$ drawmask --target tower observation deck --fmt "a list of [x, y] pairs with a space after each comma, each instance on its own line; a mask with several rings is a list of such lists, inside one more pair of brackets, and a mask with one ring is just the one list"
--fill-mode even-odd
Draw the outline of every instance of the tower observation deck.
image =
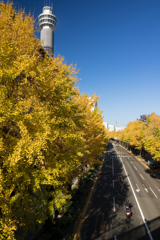
[[57, 20], [56, 16], [53, 14], [53, 10], [50, 6], [46, 6], [44, 7], [43, 8], [43, 13], [40, 14], [38, 18], [39, 20], [39, 25], [41, 30], [40, 37], [41, 41], [43, 41], [42, 46], [49, 55], [55, 54], [54, 53], [54, 32], [56, 28], [56, 24]]

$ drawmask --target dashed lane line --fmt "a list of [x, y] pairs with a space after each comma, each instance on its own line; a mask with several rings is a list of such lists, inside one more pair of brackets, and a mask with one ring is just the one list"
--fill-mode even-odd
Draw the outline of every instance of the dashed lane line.
[[115, 212], [115, 197], [113, 197], [113, 212]]
[[124, 169], [130, 185], [134, 196], [138, 207], [143, 221], [145, 226], [150, 239], [151, 240], [153, 240], [153, 238], [149, 229], [146, 221], [140, 206], [137, 198], [133, 188], [129, 177], [125, 167], [123, 163], [122, 158], [120, 158], [120, 159], [122, 163], [122, 165]]
[[144, 180], [144, 178], [140, 173], [141, 178]]
[[[146, 167], [144, 168], [148, 168], [150, 171], [150, 169], [146, 164], [142, 162], [142, 160], [137, 157], [132, 153], [128, 150], [126, 149], [122, 146], [119, 146], [122, 148], [134, 157], [144, 166]], [[159, 179], [159, 181], [160, 181], [160, 180]]]
[[158, 190], [159, 192], [160, 190], [155, 184], [155, 186]]
[[114, 177], [114, 162], [112, 157], [112, 173]]
[[157, 198], [158, 198], [154, 192], [151, 188], [152, 187], [149, 187], [152, 192], [155, 196]]

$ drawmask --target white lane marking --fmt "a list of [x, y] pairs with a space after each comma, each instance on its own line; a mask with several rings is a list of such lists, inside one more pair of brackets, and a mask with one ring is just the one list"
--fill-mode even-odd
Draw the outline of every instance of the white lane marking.
[[138, 169], [134, 166], [134, 167], [136, 170]]
[[143, 185], [143, 186], [146, 192], [148, 193], [148, 189], [146, 188], [144, 184]]
[[116, 234], [114, 237], [114, 240], [117, 240]]
[[115, 197], [113, 197], [113, 212], [115, 212]]
[[155, 186], [158, 190], [159, 192], [160, 190], [155, 184]]
[[140, 174], [141, 178], [144, 180], [143, 176]]
[[113, 181], [113, 189], [114, 187], [114, 179]]
[[148, 234], [150, 238], [150, 240], [153, 240], [153, 238], [147, 224], [144, 216], [139, 204], [138, 200], [136, 196], [133, 188], [128, 175], [124, 165], [122, 159], [120, 158], [125, 171], [127, 177], [132, 190], [134, 196], [138, 207], [143, 221], [146, 228]]
[[130, 162], [133, 164], [133, 162], [131, 160]]
[[139, 192], [140, 190], [137, 184], [136, 183], [137, 188], [136, 191]]
[[112, 157], [112, 173], [114, 176], [114, 162]]
[[154, 192], [151, 188], [152, 187], [149, 187], [152, 192], [155, 196], [157, 198], [158, 198]]

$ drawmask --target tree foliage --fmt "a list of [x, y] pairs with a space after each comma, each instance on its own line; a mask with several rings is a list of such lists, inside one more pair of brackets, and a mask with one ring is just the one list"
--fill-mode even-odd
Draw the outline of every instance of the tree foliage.
[[102, 113], [98, 108], [93, 110], [94, 103], [99, 98], [95, 96], [81, 95], [75, 85], [77, 81], [76, 73], [76, 68], [72, 65], [67, 66], [63, 58], [59, 56], [53, 59], [47, 56], [41, 54], [41, 43], [35, 38], [34, 21], [33, 17], [25, 15], [24, 11], [17, 11], [13, 8], [13, 4], [1, 2], [0, 5], [0, 233], [1, 239], [14, 239], [14, 232], [19, 226], [26, 230], [35, 224], [35, 222], [42, 223], [53, 214], [53, 208], [54, 204], [59, 210], [70, 196], [66, 186], [66, 182], [71, 181], [72, 177], [78, 174], [84, 163], [91, 164], [95, 163], [95, 157], [100, 156], [108, 139], [107, 132], [103, 126]]
[[123, 130], [125, 131], [119, 131], [113, 134], [116, 135], [118, 140], [126, 143], [129, 142], [131, 146], [133, 146], [141, 151], [144, 149], [149, 153], [150, 153], [155, 160], [160, 161], [160, 117], [154, 113], [149, 114], [151, 115], [141, 115], [139, 120], [134, 121], [129, 123], [125, 129]]
[[140, 119], [138, 121], [148, 122], [147, 121], [147, 117], [151, 116], [150, 115], [142, 114], [144, 115], [140, 115]]
[[145, 143], [144, 143], [146, 151], [147, 151], [152, 155], [155, 160], [160, 161], [160, 117], [158, 116], [154, 113], [153, 113], [148, 117], [147, 118], [147, 126], [145, 134]]
[[130, 122], [127, 126], [124, 131], [124, 133], [125, 139], [124, 137], [125, 142], [129, 142], [130, 144], [131, 145], [140, 150], [142, 150], [144, 148], [144, 144], [145, 130], [144, 132], [145, 127], [145, 123], [142, 121], [135, 120], [137, 121]]

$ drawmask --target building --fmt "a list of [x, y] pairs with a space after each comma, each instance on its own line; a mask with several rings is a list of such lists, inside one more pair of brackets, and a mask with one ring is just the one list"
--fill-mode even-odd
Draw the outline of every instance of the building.
[[39, 20], [39, 25], [41, 30], [40, 35], [40, 40], [43, 41], [42, 46], [44, 49], [48, 54], [50, 57], [53, 53], [54, 55], [54, 32], [56, 28], [56, 24], [57, 20], [56, 16], [53, 14], [53, 10], [52, 7], [48, 6], [44, 6], [46, 7], [43, 7], [43, 13], [40, 14], [38, 18]]
[[115, 131], [115, 126], [113, 125], [109, 125], [109, 132]]
[[92, 111], [96, 109], [98, 105], [97, 100], [93, 105]]
[[107, 130], [108, 127], [108, 123], [107, 122], [103, 122], [103, 124]]
[[120, 129], [120, 131], [125, 129], [125, 127], [117, 127], [116, 126], [115, 131], [119, 131]]

